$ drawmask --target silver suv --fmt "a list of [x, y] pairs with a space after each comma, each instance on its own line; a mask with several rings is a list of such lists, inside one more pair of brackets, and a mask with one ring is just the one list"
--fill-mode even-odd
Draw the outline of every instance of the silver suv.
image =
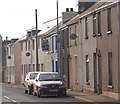
[[33, 83], [36, 77], [39, 72], [30, 72], [26, 75], [24, 85], [24, 89], [25, 93], [27, 93], [32, 94], [33, 90]]

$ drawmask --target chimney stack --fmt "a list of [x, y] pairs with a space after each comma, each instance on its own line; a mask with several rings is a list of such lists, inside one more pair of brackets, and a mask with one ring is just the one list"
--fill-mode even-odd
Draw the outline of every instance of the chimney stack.
[[62, 19], [63, 25], [65, 23], [78, 14], [78, 12], [73, 11], [73, 8], [66, 8], [66, 12], [62, 12]]

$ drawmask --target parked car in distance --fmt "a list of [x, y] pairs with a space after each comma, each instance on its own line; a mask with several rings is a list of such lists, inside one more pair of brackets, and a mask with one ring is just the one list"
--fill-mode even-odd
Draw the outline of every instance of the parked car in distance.
[[39, 72], [35, 80], [34, 79], [34, 83], [33, 85], [34, 89], [33, 93], [36, 97], [37, 94], [38, 97], [45, 96], [60, 96], [58, 95], [65, 96], [66, 94], [66, 87], [62, 80], [60, 76], [57, 72]]
[[33, 83], [36, 77], [39, 72], [30, 72], [26, 75], [24, 85], [24, 89], [25, 93], [27, 93], [32, 94], [33, 90]]

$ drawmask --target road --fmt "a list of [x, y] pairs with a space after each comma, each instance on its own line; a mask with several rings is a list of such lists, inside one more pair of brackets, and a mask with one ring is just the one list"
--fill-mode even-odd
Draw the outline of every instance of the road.
[[87, 102], [83, 100], [78, 100], [74, 98], [69, 96], [63, 97], [51, 97], [39, 98], [35, 96], [27, 94], [24, 94], [24, 92], [23, 88], [12, 87], [4, 85], [2, 85], [2, 94], [0, 96], [2, 96], [2, 101], [3, 103], [1, 104], [8, 104], [6, 103], [11, 104], [27, 104], [25, 103], [32, 104], [47, 104], [51, 102], [51, 104], [53, 104], [55, 101], [55, 104], [56, 104], [56, 102], [60, 104], [60, 103], [62, 104], [66, 103], [65, 104], [67, 103], [69, 104], [72, 103], [70, 104], [78, 103], [80, 104], [81, 101], [81, 103], [83, 102]]

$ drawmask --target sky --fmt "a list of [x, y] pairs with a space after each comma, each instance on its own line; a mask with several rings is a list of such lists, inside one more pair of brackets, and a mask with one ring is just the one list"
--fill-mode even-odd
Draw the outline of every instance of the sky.
[[[16, 38], [20, 38], [25, 35], [26, 31], [30, 29], [35, 27], [35, 9], [37, 9], [38, 19], [38, 26], [39, 26], [43, 23], [49, 20], [53, 19], [57, 17], [56, 8], [56, 2], [57, 0], [0, 0], [0, 35], [2, 35], [4, 41], [7, 35], [8, 39]], [[59, 16], [61, 16], [62, 12], [66, 11], [66, 8], [73, 8], [75, 12], [76, 10], [77, 12], [77, 1], [79, 0], [58, 0], [58, 5]]]

